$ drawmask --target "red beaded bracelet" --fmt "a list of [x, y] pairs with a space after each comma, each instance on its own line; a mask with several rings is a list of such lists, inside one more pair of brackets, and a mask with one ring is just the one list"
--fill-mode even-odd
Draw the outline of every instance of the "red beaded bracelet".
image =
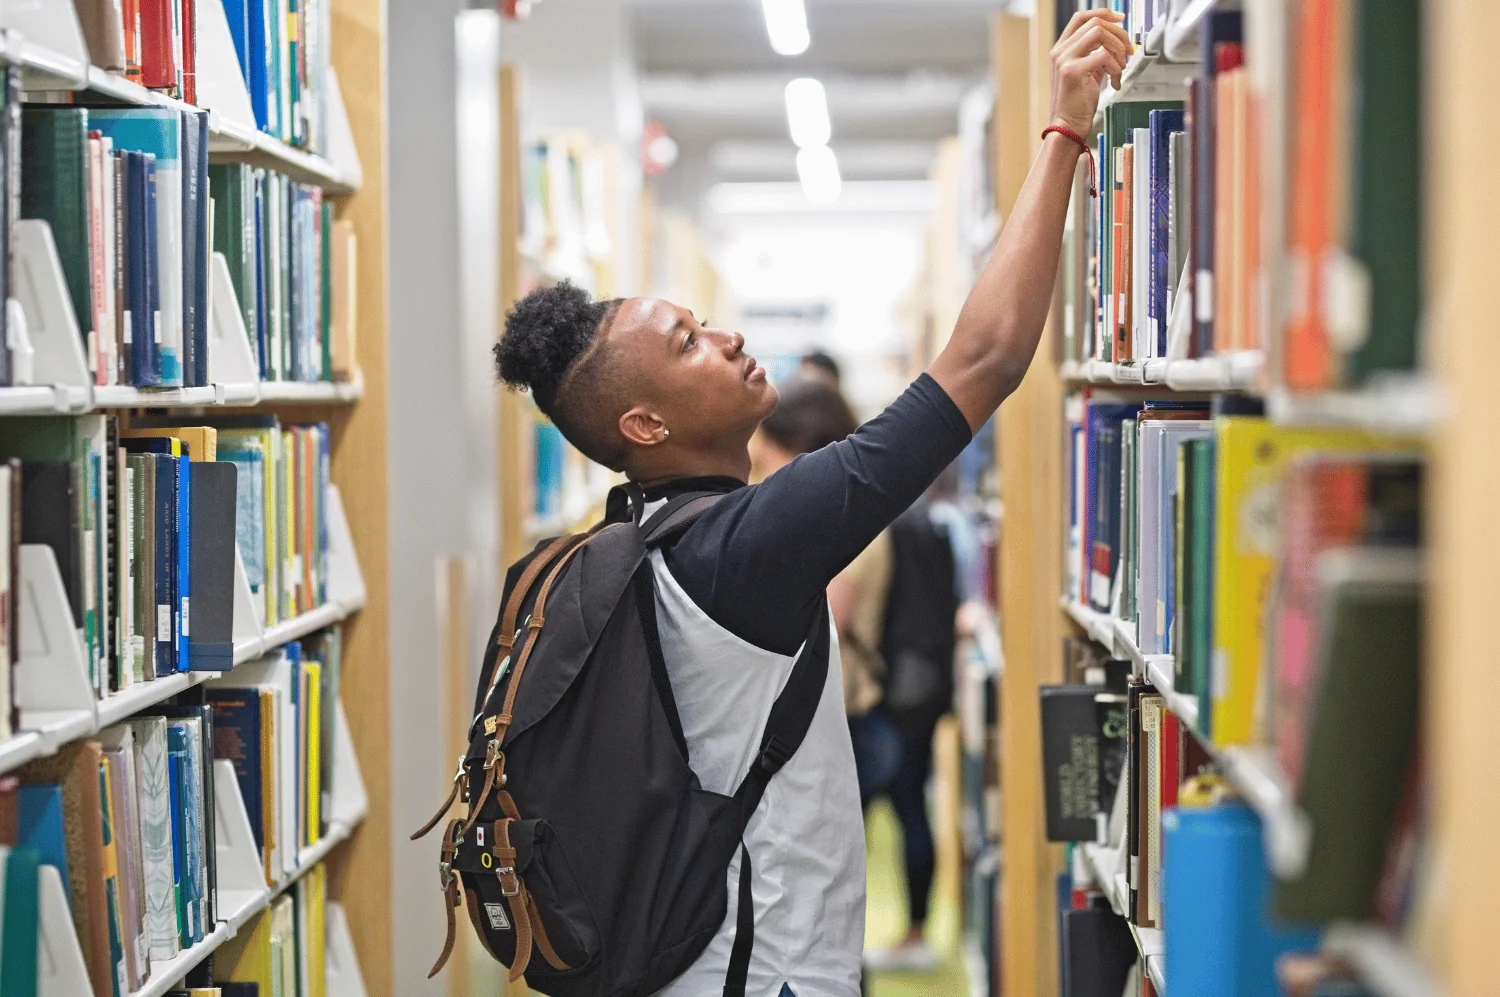
[[1053, 125], [1044, 129], [1041, 135], [1043, 141], [1049, 133], [1057, 133], [1069, 139], [1079, 145], [1089, 158], [1089, 192], [1091, 197], [1097, 198], [1098, 192], [1095, 177], [1095, 165], [1093, 149], [1080, 135], [1068, 128], [1058, 125]]

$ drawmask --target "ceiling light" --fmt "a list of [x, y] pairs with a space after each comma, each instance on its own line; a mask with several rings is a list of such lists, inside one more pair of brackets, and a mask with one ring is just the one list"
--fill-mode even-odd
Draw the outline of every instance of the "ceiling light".
[[789, 129], [792, 140], [800, 149], [808, 149], [827, 144], [832, 135], [825, 89], [821, 82], [812, 78], [800, 78], [790, 81], [786, 86], [784, 94]]
[[825, 145], [799, 149], [796, 160], [799, 177], [803, 191], [809, 201], [815, 204], [827, 204], [837, 200], [841, 192], [842, 182], [836, 158], [831, 149]]
[[762, 0], [763, 10], [771, 46], [776, 53], [785, 56], [796, 56], [806, 51], [811, 43], [803, 0]]

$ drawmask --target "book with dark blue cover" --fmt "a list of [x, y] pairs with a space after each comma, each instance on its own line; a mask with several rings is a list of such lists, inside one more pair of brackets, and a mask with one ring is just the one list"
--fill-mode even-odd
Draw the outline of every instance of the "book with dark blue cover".
[[131, 383], [137, 386], [153, 386], [161, 384], [159, 356], [155, 340], [154, 312], [151, 306], [151, 288], [154, 284], [154, 271], [151, 262], [157, 250], [154, 242], [149, 237], [150, 217], [154, 216], [149, 181], [149, 155], [131, 150], [122, 150], [126, 165], [126, 234], [126, 306], [125, 328], [129, 336], [130, 372]]
[[1192, 256], [1196, 278], [1193, 285], [1194, 325], [1192, 355], [1201, 356], [1212, 352], [1214, 322], [1212, 296], [1214, 264], [1216, 127], [1215, 86], [1216, 71], [1215, 46], [1221, 43], [1243, 41], [1243, 16], [1240, 10], [1214, 10], [1203, 18], [1200, 26], [1202, 65], [1193, 85], [1196, 151], [1192, 168], [1196, 195], [1193, 207]]
[[177, 459], [176, 532], [176, 573], [175, 630], [177, 645], [176, 667], [179, 672], [189, 670], [190, 655], [191, 539], [191, 466], [187, 441], [180, 443], [180, 454]]
[[154, 155], [147, 153], [144, 157], [145, 186], [144, 219], [145, 266], [146, 306], [155, 380], [153, 384], [167, 384], [167, 362], [160, 348], [159, 316], [161, 307], [158, 271], [161, 265], [158, 234], [158, 189], [156, 160]]
[[1270, 880], [1259, 817], [1242, 802], [1234, 801], [1203, 807], [1179, 807], [1163, 812], [1163, 917], [1166, 924], [1165, 974], [1178, 994], [1212, 994], [1216, 997], [1278, 997], [1282, 993], [1275, 975], [1275, 962], [1283, 952], [1316, 950], [1320, 936], [1315, 930], [1288, 926], [1272, 919], [1269, 900]]
[[17, 808], [17, 832], [16, 847], [35, 851], [43, 864], [55, 866], [59, 872], [65, 893], [70, 889], [69, 869], [66, 850], [62, 794], [62, 786], [54, 784], [22, 784], [18, 789]]
[[254, 838], [259, 850], [264, 853], [264, 819], [265, 807], [262, 762], [262, 701], [259, 687], [244, 688], [208, 688], [205, 694], [212, 708], [214, 728], [214, 758], [232, 761]]
[[1123, 420], [1133, 418], [1143, 408], [1140, 403], [1091, 403], [1086, 406], [1085, 425], [1085, 502], [1091, 504], [1084, 521], [1085, 576], [1083, 580], [1088, 602], [1100, 611], [1108, 611], [1113, 569], [1118, 557], [1118, 544], [1120, 489], [1120, 425]]
[[155, 461], [157, 506], [154, 510], [157, 542], [155, 564], [156, 594], [156, 612], [153, 620], [156, 636], [156, 676], [169, 675], [179, 670], [179, 650], [186, 655], [186, 642], [180, 639], [180, 605], [178, 601], [179, 541], [179, 488], [184, 478], [177, 459], [171, 453], [173, 440], [166, 438], [133, 438], [120, 440], [122, 445], [129, 453], [154, 454], [161, 458]]
[[206, 184], [200, 189], [198, 181], [198, 159], [206, 159], [206, 149], [199, 150], [200, 135], [195, 125], [193, 112], [180, 111], [181, 157], [181, 206], [182, 342], [181, 360], [184, 386], [206, 385], [206, 341], [202, 357], [203, 379], [199, 380], [200, 366], [197, 331], [198, 307], [197, 287], [207, 275], [198, 263], [200, 251], [197, 217], [198, 202], [207, 196]]
[[168, 770], [170, 790], [170, 807], [172, 828], [173, 892], [180, 946], [187, 949], [192, 943], [185, 878], [185, 870], [187, 863], [187, 828], [181, 803], [184, 792], [184, 781], [187, 764], [186, 730], [168, 725]]
[[1149, 232], [1150, 274], [1148, 305], [1149, 327], [1156, 340], [1156, 356], [1167, 356], [1167, 291], [1169, 280], [1169, 248], [1172, 192], [1170, 171], [1171, 135], [1185, 129], [1183, 110], [1163, 110], [1150, 111], [1149, 120], [1150, 143], [1148, 164], [1151, 205], [1151, 227]]

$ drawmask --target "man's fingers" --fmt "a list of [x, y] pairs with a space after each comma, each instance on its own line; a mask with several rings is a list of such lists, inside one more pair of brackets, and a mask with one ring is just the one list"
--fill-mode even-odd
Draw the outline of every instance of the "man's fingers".
[[1098, 48], [1105, 48], [1126, 60], [1134, 50], [1125, 33], [1117, 25], [1100, 23], [1092, 26], [1074, 38], [1060, 53], [1060, 58], [1083, 57]]
[[1075, 75], [1079, 78], [1090, 75], [1100, 79], [1108, 77], [1117, 90], [1120, 85], [1120, 77], [1126, 67], [1126, 61], [1108, 49], [1102, 47], [1089, 54], [1069, 61], [1064, 67], [1064, 71]]
[[1059, 52], [1073, 36], [1077, 35], [1086, 25], [1092, 22], [1111, 24], [1117, 27], [1119, 22], [1123, 19], [1123, 14], [1101, 8], [1075, 13], [1052, 49], [1053, 53]]

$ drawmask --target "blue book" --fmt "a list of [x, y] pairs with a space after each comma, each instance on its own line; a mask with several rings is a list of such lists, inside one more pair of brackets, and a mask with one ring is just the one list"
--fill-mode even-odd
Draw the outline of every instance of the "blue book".
[[147, 218], [155, 211], [150, 202], [149, 171], [150, 157], [136, 151], [124, 150], [126, 169], [126, 267], [126, 313], [124, 321], [124, 334], [129, 345], [131, 384], [138, 386], [155, 386], [161, 383], [159, 354], [155, 338], [155, 327], [150, 288], [153, 279], [151, 261], [156, 251], [154, 241], [149, 239]]
[[69, 869], [66, 850], [61, 786], [53, 784], [23, 784], [19, 789], [17, 804], [17, 847], [32, 850], [38, 854], [42, 864], [51, 865], [58, 869], [65, 893], [70, 889]]
[[1240, 801], [1201, 807], [1172, 808], [1162, 815], [1164, 838], [1163, 911], [1165, 947], [1165, 974], [1175, 991], [1182, 994], [1211, 994], [1215, 997], [1280, 997], [1274, 966], [1282, 953], [1315, 950], [1320, 939], [1316, 930], [1286, 926], [1270, 917], [1270, 883], [1259, 817]]
[[223, 7], [239, 66], [240, 73], [248, 88], [252, 82], [249, 69], [250, 21], [250, 8], [256, 5], [253, 0], [223, 0]]
[[162, 383], [171, 387], [192, 382], [185, 379], [184, 364], [193, 359], [190, 349], [192, 342], [186, 327], [190, 308], [184, 280], [185, 220], [191, 188], [184, 171], [184, 121], [179, 111], [162, 108], [132, 108], [124, 109], [89, 109], [89, 126], [114, 141], [114, 147], [154, 155], [156, 179], [154, 201], [156, 230], [151, 237], [156, 248], [157, 338], [160, 345]]
[[263, 724], [261, 691], [258, 687], [242, 688], [225, 688], [209, 687], [205, 693], [213, 711], [215, 758], [232, 761], [255, 841], [259, 850], [264, 854], [265, 781], [262, 766], [262, 742]]
[[187, 444], [184, 440], [181, 444], [181, 455], [176, 458], [177, 482], [176, 505], [176, 571], [175, 632], [177, 644], [176, 670], [188, 671], [190, 662], [189, 645], [191, 581], [190, 577], [191, 533], [191, 467]]
[[185, 730], [179, 726], [169, 725], [167, 730], [168, 746], [168, 769], [170, 788], [170, 808], [172, 827], [173, 889], [180, 948], [187, 948], [193, 943], [185, 878], [187, 859], [187, 829], [182, 808], [187, 757]]
[[1149, 115], [1149, 181], [1151, 204], [1151, 227], [1149, 232], [1150, 278], [1148, 301], [1148, 325], [1156, 339], [1156, 356], [1167, 356], [1167, 295], [1169, 262], [1168, 258], [1172, 194], [1170, 176], [1171, 135], [1185, 129], [1185, 116], [1183, 110], [1152, 110]]
[[268, 96], [269, 91], [271, 47], [269, 39], [270, 24], [265, 0], [246, 0], [247, 14], [247, 84], [257, 127], [262, 131], [270, 131]]
[[1089, 403], [1085, 412], [1085, 501], [1089, 507], [1084, 520], [1085, 590], [1090, 604], [1102, 611], [1108, 611], [1114, 567], [1118, 560], [1118, 543], [1120, 491], [1120, 425], [1123, 420], [1132, 418], [1144, 407], [1140, 404]]
[[169, 438], [129, 438], [120, 441], [128, 453], [153, 454], [161, 458], [155, 462], [157, 506], [155, 510], [157, 543], [155, 572], [156, 586], [156, 652], [155, 673], [158, 677], [179, 671], [179, 650], [185, 667], [186, 643], [181, 637], [179, 590], [179, 491], [185, 478], [178, 459], [171, 454], [172, 442]]

